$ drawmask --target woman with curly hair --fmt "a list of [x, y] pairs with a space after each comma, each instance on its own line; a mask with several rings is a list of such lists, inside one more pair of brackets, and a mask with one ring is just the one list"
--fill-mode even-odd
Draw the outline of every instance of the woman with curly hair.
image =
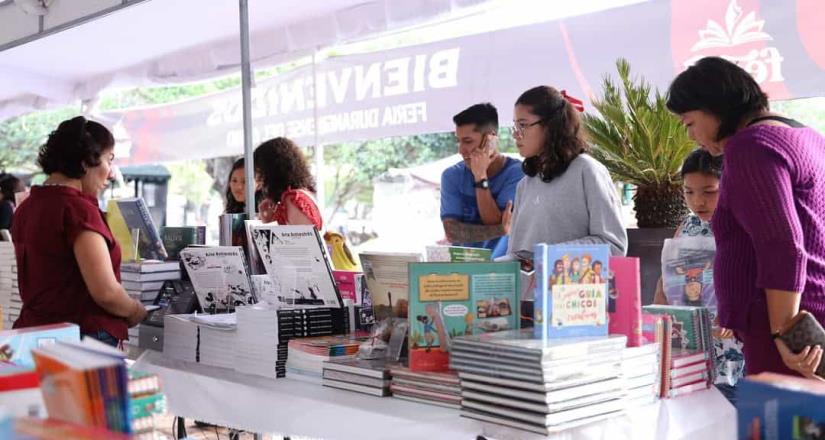
[[127, 337], [127, 327], [135, 326], [145, 318], [146, 310], [140, 302], [130, 298], [120, 283], [121, 250], [98, 207], [98, 194], [108, 186], [114, 154], [114, 139], [110, 131], [100, 124], [80, 116], [62, 122], [40, 149], [38, 162], [47, 178], [43, 185], [32, 187], [30, 196], [16, 209], [12, 232], [18, 268], [19, 286], [23, 304], [20, 316], [13, 326], [17, 328], [67, 322], [78, 324], [81, 333], [117, 347]]
[[275, 222], [282, 225], [313, 225], [319, 230], [323, 228], [322, 215], [314, 199], [315, 183], [303, 154], [297, 144], [287, 138], [279, 137], [263, 142], [254, 152], [254, 160], [256, 184], [261, 191], [263, 199], [259, 206], [259, 216], [264, 223]]
[[581, 102], [549, 86], [538, 86], [523, 93], [515, 103], [513, 134], [519, 152], [524, 158], [523, 169], [526, 176], [519, 182], [512, 211], [504, 219], [505, 229], [510, 221], [508, 254], [513, 255], [520, 251], [532, 251], [535, 244], [609, 244], [612, 255], [624, 255], [627, 248], [627, 236], [621, 218], [619, 199], [607, 168], [587, 154], [589, 148], [583, 136], [580, 119]]

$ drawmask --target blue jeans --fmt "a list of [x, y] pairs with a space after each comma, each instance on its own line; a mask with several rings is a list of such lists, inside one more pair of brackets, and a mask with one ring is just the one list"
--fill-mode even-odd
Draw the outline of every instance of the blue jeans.
[[90, 337], [113, 347], [118, 348], [120, 341], [113, 336], [107, 332], [102, 330], [100, 330], [95, 332], [84, 334], [84, 336]]

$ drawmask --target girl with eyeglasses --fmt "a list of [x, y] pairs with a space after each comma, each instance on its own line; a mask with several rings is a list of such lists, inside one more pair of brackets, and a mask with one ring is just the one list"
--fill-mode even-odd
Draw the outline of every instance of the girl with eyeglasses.
[[516, 255], [532, 250], [537, 243], [559, 244], [609, 244], [612, 255], [624, 255], [627, 248], [627, 235], [621, 219], [620, 202], [610, 175], [606, 168], [587, 153], [589, 148], [585, 140], [579, 114], [583, 109], [581, 102], [549, 86], [538, 86], [523, 93], [515, 103], [513, 135], [520, 154], [524, 157], [523, 170], [526, 175], [518, 184], [512, 212], [507, 212], [504, 219], [505, 228], [510, 222], [508, 255]]

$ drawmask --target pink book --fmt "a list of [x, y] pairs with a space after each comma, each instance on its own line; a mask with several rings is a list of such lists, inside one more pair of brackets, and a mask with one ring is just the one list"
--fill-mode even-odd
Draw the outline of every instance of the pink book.
[[358, 293], [360, 281], [358, 277], [362, 272], [346, 271], [337, 271], [333, 271], [333, 277], [341, 295], [342, 300], [348, 299], [352, 300], [353, 304], [358, 305], [360, 304], [360, 299]]
[[609, 268], [611, 275], [608, 286], [608, 311], [609, 319], [608, 330], [610, 334], [624, 334], [627, 338], [627, 347], [634, 347], [642, 344], [642, 323], [640, 283], [640, 266], [639, 259], [634, 257], [610, 257]]

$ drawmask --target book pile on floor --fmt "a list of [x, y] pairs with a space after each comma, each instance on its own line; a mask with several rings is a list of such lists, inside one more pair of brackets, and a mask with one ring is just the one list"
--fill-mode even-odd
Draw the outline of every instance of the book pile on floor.
[[625, 406], [621, 364], [626, 338], [623, 334], [606, 337], [559, 338], [554, 339], [536, 338], [532, 329], [523, 329], [453, 338], [450, 366], [459, 373], [462, 397], [461, 416], [546, 435], [620, 414]]
[[714, 360], [709, 310], [705, 307], [652, 305], [644, 307], [645, 313], [661, 317], [661, 335], [671, 335], [670, 339], [665, 337], [661, 349], [662, 368], [661, 375], [660, 398], [670, 398], [709, 388], [714, 379]]
[[17, 266], [14, 248], [12, 242], [5, 241], [0, 243], [0, 307], [2, 307], [2, 322], [0, 322], [0, 329], [4, 328], [8, 329], [12, 328], [14, 322], [19, 316], [22, 306], [22, 300], [20, 296], [17, 275]]
[[335, 359], [323, 362], [323, 370], [322, 385], [330, 387], [349, 390], [382, 397], [389, 395], [390, 377], [388, 365], [386, 359], [359, 359]]
[[279, 323], [276, 309], [262, 304], [240, 307], [236, 308], [237, 322], [237, 334], [238, 338], [235, 348], [235, 370], [242, 373], [256, 375], [269, 378], [281, 378], [286, 376], [287, 341], [279, 339]]
[[[180, 279], [179, 263], [175, 261], [165, 262], [154, 260], [125, 263], [120, 266], [121, 274], [121, 283], [129, 296], [144, 303], [150, 303], [155, 299], [165, 280], [175, 280]], [[127, 345], [139, 347], [139, 330], [137, 325], [128, 330], [128, 337]]]
[[391, 367], [390, 372], [392, 378], [390, 387], [393, 397], [429, 404], [459, 409], [462, 397], [457, 372], [423, 372], [412, 371], [408, 368], [400, 365]]
[[621, 367], [627, 407], [637, 407], [655, 402], [659, 396], [661, 372], [659, 352], [660, 352], [660, 344], [655, 342], [635, 347], [625, 347], [622, 353]]
[[323, 366], [324, 362], [336, 359], [354, 359], [361, 343], [369, 338], [365, 335], [334, 335], [327, 336], [300, 338], [293, 339], [288, 342], [288, 352], [286, 365], [288, 374], [292, 378], [307, 379], [318, 383], [322, 383]]

